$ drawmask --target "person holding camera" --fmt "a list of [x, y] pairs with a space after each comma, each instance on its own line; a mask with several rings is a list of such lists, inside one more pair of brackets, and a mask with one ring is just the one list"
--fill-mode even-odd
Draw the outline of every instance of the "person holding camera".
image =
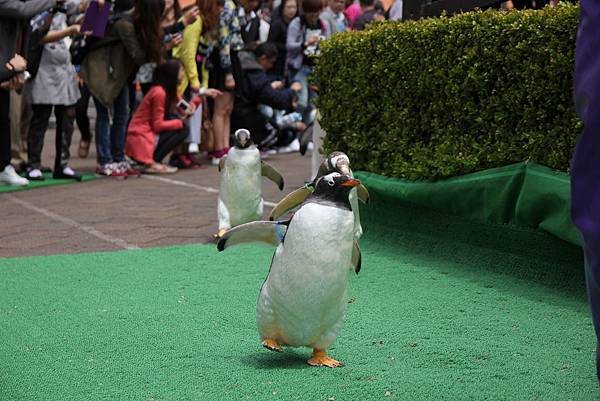
[[8, 89], [18, 89], [23, 86], [26, 76], [27, 61], [22, 57], [25, 48], [23, 47], [25, 35], [22, 29], [22, 24], [34, 16], [57, 5], [57, 0], [30, 0], [26, 1], [14, 0], [0, 0], [0, 66], [4, 66], [4, 70], [0, 69], [0, 82], [4, 83], [0, 87], [0, 184], [9, 185], [27, 185], [29, 181], [19, 176], [10, 163], [11, 151], [10, 122], [9, 118], [10, 100]]
[[[189, 104], [177, 95], [177, 86], [183, 81], [185, 73], [180, 61], [176, 59], [172, 59], [157, 66], [153, 76], [153, 86], [146, 95], [134, 114], [128, 129], [125, 151], [127, 156], [144, 167], [142, 173], [153, 174], [171, 174], [176, 172], [177, 168], [160, 163], [167, 155], [185, 140], [188, 135], [188, 126], [184, 123], [194, 112], [202, 100], [200, 96], [195, 97]], [[210, 89], [199, 91], [203, 95], [217, 95]]]

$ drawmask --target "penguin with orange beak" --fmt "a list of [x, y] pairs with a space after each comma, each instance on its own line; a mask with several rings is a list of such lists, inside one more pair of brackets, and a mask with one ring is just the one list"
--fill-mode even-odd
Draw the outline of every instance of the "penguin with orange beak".
[[306, 362], [313, 366], [339, 367], [344, 364], [327, 356], [327, 350], [335, 341], [343, 325], [347, 303], [347, 289], [350, 271], [360, 269], [360, 258], [354, 254], [354, 218], [349, 199], [350, 191], [359, 185], [360, 181], [338, 173], [332, 173], [318, 179], [314, 189], [290, 220], [277, 222], [269, 221], [254, 222], [241, 225], [226, 232], [217, 244], [219, 252], [238, 243], [251, 242], [261, 242], [277, 245], [268, 275], [261, 289], [256, 311], [258, 329], [263, 347], [282, 353], [284, 346], [313, 348], [312, 357]]

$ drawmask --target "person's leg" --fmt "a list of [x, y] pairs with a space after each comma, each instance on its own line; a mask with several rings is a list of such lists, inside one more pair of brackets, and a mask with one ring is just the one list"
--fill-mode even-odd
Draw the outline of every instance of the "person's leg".
[[214, 147], [216, 152], [221, 151], [227, 147], [229, 143], [230, 127], [230, 118], [233, 107], [234, 95], [230, 92], [226, 92], [215, 99], [215, 104], [213, 116], [214, 137]]
[[10, 105], [9, 109], [10, 121], [11, 147], [11, 156], [14, 162], [21, 164], [23, 164], [26, 157], [24, 153], [24, 148], [22, 143], [22, 139], [20, 123], [22, 111], [23, 94], [15, 91], [10, 91]]
[[10, 111], [10, 94], [5, 91], [0, 91], [0, 172], [4, 171], [5, 168], [10, 165], [11, 155], [11, 146], [10, 123], [9, 115]]
[[114, 162], [120, 163], [124, 161], [124, 151], [127, 129], [127, 125], [129, 113], [128, 104], [129, 93], [127, 85], [125, 86], [114, 101], [113, 110], [114, 110], [113, 121], [110, 132], [111, 149]]
[[[56, 105], [54, 108], [54, 113], [56, 122], [55, 137], [55, 159], [53, 171], [55, 175], [61, 172], [63, 167], [62, 158], [65, 152], [64, 124], [64, 106]], [[67, 158], [68, 161], [68, 155]]]
[[39, 170], [41, 167], [41, 157], [44, 141], [45, 133], [48, 127], [50, 117], [52, 110], [52, 105], [44, 105], [34, 104], [32, 107], [32, 119], [30, 124], [30, 128], [28, 136], [28, 169], [31, 173], [30, 178], [41, 178], [37, 171], [31, 171], [34, 170]]
[[154, 159], [157, 163], [161, 163], [164, 158], [174, 149], [179, 145], [183, 143], [188, 135], [188, 133], [186, 129], [176, 131], [164, 132], [159, 135], [158, 143], [155, 149], [154, 154]]
[[30, 86], [26, 85], [23, 89], [21, 97], [22, 98], [21, 103], [20, 129], [21, 133], [21, 142], [25, 148], [24, 151], [26, 154], [26, 146], [28, 139], [28, 135], [32, 118], [32, 110], [31, 99]]
[[95, 129], [96, 141], [97, 163], [101, 167], [113, 162], [113, 157], [111, 152], [110, 131], [110, 122], [108, 109], [102, 105], [100, 101], [94, 97], [93, 99], [96, 109], [96, 120]]
[[29, 184], [28, 180], [18, 175], [10, 163], [11, 155], [10, 116], [10, 96], [8, 92], [4, 91], [0, 91], [0, 184], [7, 185], [17, 185], [21, 186]]
[[[572, 219], [582, 234], [585, 259], [585, 265], [588, 293], [597, 340], [600, 342], [600, 207], [600, 185], [600, 134], [600, 93], [597, 89], [600, 85], [600, 21], [600, 6], [595, 2], [581, 2], [581, 12], [579, 29], [577, 37], [574, 82], [574, 97], [576, 109], [585, 124], [573, 157], [571, 171], [571, 191]], [[597, 376], [600, 381], [600, 348], [597, 352]]]
[[[75, 109], [75, 104], [70, 106], [59, 106], [62, 110], [62, 119], [63, 141], [62, 149], [61, 162], [63, 167], [69, 163], [70, 157], [70, 150], [74, 128], [75, 118], [76, 114]], [[55, 107], [55, 113], [59, 112], [58, 111], [58, 107]]]
[[53, 175], [54, 178], [67, 178], [81, 180], [81, 176], [75, 173], [68, 165], [70, 154], [69, 149], [71, 142], [75, 117], [75, 106], [67, 106], [58, 105], [54, 107], [56, 119], [55, 160]]
[[81, 97], [75, 106], [76, 115], [76, 119], [77, 125], [81, 134], [81, 140], [86, 142], [89, 148], [89, 142], [91, 142], [92, 136], [90, 126], [90, 122], [88, 114], [88, 109], [90, 94], [88, 87], [83, 83], [80, 87]]
[[235, 99], [235, 95], [231, 94], [229, 98], [229, 102], [227, 105], [228, 107], [226, 108], [227, 114], [225, 117], [224, 122], [225, 124], [223, 130], [223, 149], [227, 150], [230, 148], [231, 126], [231, 116], [233, 111]]
[[307, 67], [301, 67], [295, 74], [293, 77], [292, 82], [296, 82], [301, 83], [302, 87], [298, 94], [297, 111], [303, 115], [308, 105], [308, 82]]

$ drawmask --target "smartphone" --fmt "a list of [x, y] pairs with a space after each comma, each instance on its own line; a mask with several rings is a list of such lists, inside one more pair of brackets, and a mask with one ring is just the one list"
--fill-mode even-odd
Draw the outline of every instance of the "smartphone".
[[179, 100], [176, 106], [178, 110], [185, 114], [191, 112], [192, 109], [190, 104], [183, 99], [182, 99], [180, 100]]

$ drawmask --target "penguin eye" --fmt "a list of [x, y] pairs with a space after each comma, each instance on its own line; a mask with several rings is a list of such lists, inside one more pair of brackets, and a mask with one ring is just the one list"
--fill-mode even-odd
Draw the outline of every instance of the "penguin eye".
[[335, 181], [331, 178], [332, 179], [327, 180], [327, 182], [329, 186], [333, 186], [335, 185]]

